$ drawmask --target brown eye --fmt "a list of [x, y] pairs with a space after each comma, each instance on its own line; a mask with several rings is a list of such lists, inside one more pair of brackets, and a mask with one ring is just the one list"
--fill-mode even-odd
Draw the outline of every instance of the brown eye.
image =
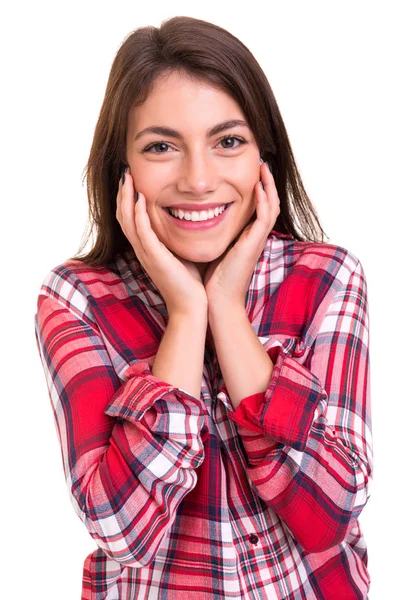
[[225, 149], [234, 149], [241, 145], [246, 144], [247, 142], [244, 138], [237, 136], [227, 135], [229, 136], [226, 136], [220, 140], [220, 143], [225, 142], [231, 142], [235, 140], [239, 141], [239, 145], [235, 146], [230, 144], [227, 148], [226, 146]]
[[[169, 144], [168, 144], [164, 142], [156, 142], [158, 143], [154, 143], [146, 147], [143, 151], [144, 152], [148, 152], [153, 148], [158, 147], [162, 147], [164, 148], [169, 147]], [[167, 153], [162, 151], [163, 152], [154, 152], [157, 153]]]
[[[241, 145], [248, 144], [247, 140], [239, 136], [228, 135], [223, 137], [218, 143], [228, 142], [228, 145], [223, 148], [228, 150], [237, 148]], [[153, 143], [144, 148], [142, 152], [144, 153], [165, 154], [169, 152], [164, 150], [172, 146], [167, 143], [163, 141], [159, 142]], [[159, 147], [160, 151], [151, 151], [154, 149]], [[235, 146], [234, 141], [240, 142]]]

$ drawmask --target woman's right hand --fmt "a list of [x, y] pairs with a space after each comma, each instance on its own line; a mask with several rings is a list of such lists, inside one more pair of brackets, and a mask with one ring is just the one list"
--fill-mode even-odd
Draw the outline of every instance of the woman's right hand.
[[165, 300], [169, 316], [176, 314], [184, 315], [196, 313], [200, 310], [204, 310], [206, 314], [208, 305], [207, 296], [200, 272], [194, 263], [178, 257], [171, 252], [158, 238], [152, 228], [146, 208], [145, 196], [141, 193], [138, 202], [134, 201], [134, 191], [133, 179], [128, 170], [125, 176], [125, 182], [123, 186], [121, 177], [118, 188], [116, 217], [125, 235], [131, 244], [138, 259]]

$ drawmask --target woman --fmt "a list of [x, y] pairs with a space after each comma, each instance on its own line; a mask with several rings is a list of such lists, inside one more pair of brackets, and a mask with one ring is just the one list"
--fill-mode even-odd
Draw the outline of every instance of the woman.
[[369, 327], [366, 280], [360, 261], [346, 249], [323, 242], [323, 231], [302, 184], [281, 115], [267, 79], [249, 50], [228, 32], [213, 24], [187, 17], [175, 17], [160, 26], [138, 29], [125, 39], [113, 63], [87, 167], [92, 226], [98, 228], [93, 249], [54, 268], [42, 282], [35, 319], [36, 337], [52, 400], [66, 476], [74, 507], [98, 546], [84, 563], [82, 598], [94, 600], [161, 598], [178, 600], [227, 598], [313, 600], [367, 598], [370, 580], [367, 568], [367, 549], [357, 520], [369, 497], [372, 463], [369, 369]]

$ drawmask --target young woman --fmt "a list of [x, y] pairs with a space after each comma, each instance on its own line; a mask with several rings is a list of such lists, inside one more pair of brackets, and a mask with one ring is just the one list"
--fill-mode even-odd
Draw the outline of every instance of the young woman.
[[127, 37], [114, 59], [87, 167], [92, 227], [97, 227], [93, 250], [57, 265], [46, 277], [40, 291], [35, 322], [37, 340], [57, 424], [66, 478], [75, 509], [98, 546], [84, 563], [82, 600], [151, 599], [346, 600], [367, 598], [370, 583], [365, 542], [357, 520], [368, 499], [372, 468], [369, 367], [369, 327], [366, 278], [359, 260], [345, 248], [326, 243], [315, 212], [301, 182], [284, 124], [268, 81], [252, 54], [238, 39], [216, 25], [188, 17], [175, 17], [156, 27], [142, 27]]

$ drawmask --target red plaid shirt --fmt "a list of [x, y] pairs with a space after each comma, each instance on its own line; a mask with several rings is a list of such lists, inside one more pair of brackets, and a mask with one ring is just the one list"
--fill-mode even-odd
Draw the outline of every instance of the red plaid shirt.
[[259, 259], [246, 298], [246, 313], [263, 347], [275, 364], [267, 392], [245, 397], [234, 411], [222, 378], [214, 348], [207, 332], [201, 400], [152, 375], [151, 368], [168, 320], [165, 301], [132, 252], [121, 253], [106, 267], [90, 267], [70, 260], [52, 269], [41, 286], [35, 318], [36, 339], [46, 377], [62, 451], [63, 465], [74, 508], [98, 546], [84, 561], [82, 600], [150, 599], [193, 600], [228, 598], [255, 600], [350, 600], [367, 598], [370, 580], [367, 568], [367, 551], [358, 518], [369, 497], [372, 472], [369, 359], [369, 327], [366, 280], [359, 260], [344, 248], [331, 244], [295, 241], [292, 236], [272, 231]]

